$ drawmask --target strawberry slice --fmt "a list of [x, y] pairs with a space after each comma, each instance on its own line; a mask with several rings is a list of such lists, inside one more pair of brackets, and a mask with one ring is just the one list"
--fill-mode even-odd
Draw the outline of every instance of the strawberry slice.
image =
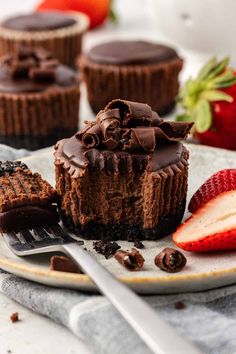
[[173, 240], [176, 245], [184, 250], [198, 252], [204, 252], [222, 250], [236, 249], [236, 190], [223, 193], [211, 200], [201, 208], [181, 225], [173, 235]]
[[205, 182], [199, 188], [192, 197], [190, 201], [188, 206], [188, 210], [193, 213], [209, 201], [214, 198], [218, 195], [231, 190], [236, 190], [236, 169], [225, 169], [218, 172], [213, 175]]

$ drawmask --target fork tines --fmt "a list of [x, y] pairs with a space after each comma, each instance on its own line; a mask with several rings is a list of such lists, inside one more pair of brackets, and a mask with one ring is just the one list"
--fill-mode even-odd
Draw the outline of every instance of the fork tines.
[[60, 225], [56, 224], [51, 226], [34, 228], [29, 230], [29, 229], [22, 230], [18, 232], [13, 231], [4, 233], [3, 235], [6, 241], [10, 247], [16, 251], [22, 252], [34, 249], [43, 248], [49, 246], [64, 244], [73, 241], [63, 230]]

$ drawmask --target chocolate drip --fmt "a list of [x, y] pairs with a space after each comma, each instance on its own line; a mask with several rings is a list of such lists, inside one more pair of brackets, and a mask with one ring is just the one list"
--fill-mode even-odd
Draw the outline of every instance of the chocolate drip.
[[152, 152], [157, 149], [163, 144], [167, 144], [171, 142], [178, 142], [185, 139], [191, 128], [194, 123], [178, 122], [164, 122], [156, 113], [152, 111], [151, 107], [145, 104], [121, 100], [113, 100], [101, 111], [97, 114], [96, 122], [91, 122], [80, 132], [76, 134], [76, 138], [82, 142], [85, 148], [94, 148], [112, 150], [117, 149], [130, 152], [139, 151]]

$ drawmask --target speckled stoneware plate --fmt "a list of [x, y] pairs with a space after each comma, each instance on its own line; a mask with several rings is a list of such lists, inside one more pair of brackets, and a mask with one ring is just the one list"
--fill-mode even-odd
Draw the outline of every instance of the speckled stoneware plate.
[[[160, 270], [155, 266], [153, 261], [156, 254], [165, 247], [173, 245], [169, 236], [157, 242], [144, 242], [145, 248], [142, 252], [146, 260], [143, 270], [139, 272], [129, 272], [116, 262], [114, 258], [107, 260], [93, 251], [91, 241], [85, 241], [86, 248], [107, 268], [136, 291], [142, 293], [170, 293], [196, 291], [218, 287], [231, 284], [236, 282], [236, 252], [227, 252], [207, 254], [192, 254], [184, 251], [187, 258], [187, 265], [181, 272], [174, 274], [169, 274]], [[49, 266], [50, 255], [33, 256], [21, 258], [12, 254], [5, 244], [3, 239], [0, 239], [0, 267], [5, 270], [23, 277], [37, 282], [54, 286], [80, 289], [83, 290], [95, 290], [95, 287], [86, 275], [50, 271]], [[187, 145], [191, 152], [189, 178], [189, 187], [188, 198], [192, 195], [195, 190], [212, 174], [220, 169], [233, 167], [236, 168], [236, 152], [232, 152], [223, 150], [194, 145]], [[32, 170], [40, 172], [50, 183], [54, 184], [54, 174], [52, 150], [48, 150], [36, 156], [23, 159], [30, 166]], [[133, 243], [123, 242], [118, 242], [125, 249], [130, 249]]]

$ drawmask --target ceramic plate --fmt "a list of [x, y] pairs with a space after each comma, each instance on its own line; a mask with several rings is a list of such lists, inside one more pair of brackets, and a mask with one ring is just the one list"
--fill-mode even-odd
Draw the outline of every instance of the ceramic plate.
[[[129, 272], [124, 268], [113, 258], [107, 260], [102, 256], [94, 252], [92, 246], [92, 241], [85, 241], [86, 248], [107, 268], [128, 285], [138, 292], [143, 293], [170, 293], [196, 291], [208, 289], [231, 284], [236, 282], [236, 252], [230, 252], [206, 254], [192, 254], [184, 251], [187, 258], [187, 265], [181, 272], [174, 274], [169, 274], [160, 270], [155, 266], [153, 261], [156, 254], [165, 247], [172, 246], [171, 238], [167, 237], [157, 242], [144, 242], [146, 248], [141, 251], [146, 260], [143, 270], [139, 272]], [[12, 254], [5, 244], [3, 239], [0, 239], [0, 267], [5, 270], [20, 276], [37, 282], [54, 286], [80, 289], [83, 290], [95, 290], [95, 287], [86, 275], [50, 271], [49, 266], [50, 255], [33, 256], [21, 258]], [[236, 153], [220, 149], [211, 148], [189, 144], [188, 147], [191, 153], [189, 177], [189, 187], [188, 198], [192, 195], [195, 190], [212, 174], [220, 169], [233, 167], [236, 168]], [[54, 184], [54, 173], [52, 152], [51, 148], [34, 156], [23, 159], [30, 167], [34, 171], [40, 172], [50, 183]], [[125, 249], [130, 249], [133, 244], [126, 242], [118, 242]]]

